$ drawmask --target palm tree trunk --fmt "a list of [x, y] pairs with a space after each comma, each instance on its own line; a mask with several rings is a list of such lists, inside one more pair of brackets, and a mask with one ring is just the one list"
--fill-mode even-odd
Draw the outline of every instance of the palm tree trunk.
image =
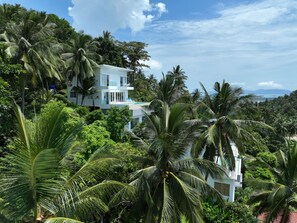
[[22, 78], [21, 94], [22, 101], [21, 104], [22, 113], [24, 114], [25, 106], [25, 94], [26, 78], [26, 74], [24, 74], [24, 76]]
[[82, 95], [81, 105], [83, 105], [84, 99], [85, 99], [85, 95]]
[[[78, 91], [76, 94], [76, 105], [78, 105]], [[76, 86], [78, 89], [78, 76], [76, 76], [76, 80], [77, 78], [76, 82]]]
[[41, 100], [42, 105], [44, 103], [45, 93], [45, 88], [44, 83], [41, 77], [40, 79], [42, 87], [42, 91]]
[[42, 213], [41, 208], [39, 205], [37, 208], [37, 212], [36, 215], [37, 213], [36, 220], [37, 223], [42, 222]]

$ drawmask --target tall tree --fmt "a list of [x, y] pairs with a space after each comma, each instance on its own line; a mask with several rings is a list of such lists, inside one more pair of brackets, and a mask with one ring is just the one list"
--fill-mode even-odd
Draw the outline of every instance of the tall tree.
[[176, 88], [176, 86], [174, 82], [174, 77], [168, 75], [164, 75], [163, 73], [163, 76], [158, 85], [157, 90], [157, 99], [161, 100], [161, 101], [165, 102], [169, 105], [171, 105], [178, 100], [179, 97], [178, 92]]
[[[54, 45], [57, 42], [53, 38], [54, 24], [48, 22], [48, 19], [45, 13], [39, 13], [32, 11], [22, 14], [22, 20], [18, 23], [12, 21], [6, 25], [4, 33], [0, 36], [1, 41], [7, 47], [6, 50], [7, 55], [11, 57], [13, 62], [22, 64], [30, 77], [33, 85], [35, 86], [39, 83], [41, 83], [44, 90], [45, 86], [44, 82], [46, 82], [48, 77], [50, 79], [55, 78], [61, 81], [61, 76], [58, 70], [59, 59], [56, 53]], [[27, 75], [23, 75], [22, 88], [22, 109], [24, 112], [24, 97], [27, 78]]]
[[168, 71], [166, 75], [163, 74], [163, 76], [158, 85], [157, 90], [157, 99], [158, 99], [165, 102], [170, 105], [171, 105], [178, 101], [182, 101], [187, 96], [188, 98], [189, 94], [185, 84], [185, 81], [187, 78], [182, 68], [179, 65], [175, 67], [174, 66], [172, 71]]
[[[65, 116], [63, 108], [61, 106], [49, 113], [45, 113], [37, 117], [32, 121], [26, 120], [18, 107], [14, 107], [17, 120], [17, 135], [14, 144], [17, 148], [1, 162], [0, 198], [0, 218], [1, 222], [7, 219], [11, 221], [30, 222], [59, 222], [75, 222], [84, 221], [91, 222], [99, 219], [102, 214], [109, 210], [103, 199], [103, 195], [109, 196], [119, 188], [124, 188], [121, 183], [107, 181], [100, 183], [94, 181], [102, 171], [103, 169], [108, 167], [113, 161], [111, 158], [99, 159], [98, 154], [94, 153], [85, 164], [82, 168], [70, 175], [66, 160], [73, 151], [73, 147], [76, 142], [75, 137], [81, 126], [79, 123], [71, 127], [65, 124]], [[93, 184], [88, 184], [91, 180]]]
[[[95, 60], [96, 58], [100, 58], [100, 55], [96, 54], [96, 50], [98, 47], [98, 42], [93, 40], [91, 36], [86, 35], [81, 32], [76, 35], [70, 40], [69, 44], [66, 48], [66, 52], [61, 55], [66, 62], [67, 68], [68, 79], [72, 80], [75, 76], [76, 80], [76, 87], [81, 87], [83, 80], [95, 76], [96, 68], [100, 67]], [[78, 95], [77, 97], [77, 104], [78, 102]]]
[[147, 116], [147, 121], [145, 130], [148, 138], [148, 144], [136, 137], [134, 142], [148, 151], [154, 161], [153, 165], [137, 171], [133, 176], [129, 187], [122, 189], [111, 202], [113, 205], [119, 198], [127, 201], [131, 200], [128, 218], [132, 220], [147, 222], [180, 222], [183, 215], [190, 222], [203, 222], [202, 215], [201, 202], [203, 195], [210, 195], [215, 199], [221, 200], [220, 195], [206, 183], [203, 175], [207, 173], [217, 177], [222, 176], [224, 172], [222, 169], [212, 162], [205, 160], [189, 158], [186, 157], [187, 151], [193, 137], [189, 121], [185, 122], [187, 106], [183, 104], [176, 104], [170, 107], [164, 101], [161, 105], [162, 114], [158, 115], [153, 115]]
[[264, 213], [265, 215], [265, 223], [271, 222], [280, 216], [281, 220], [279, 222], [284, 223], [288, 222], [291, 211], [297, 208], [297, 170], [296, 166], [297, 160], [297, 146], [296, 142], [289, 144], [285, 151], [281, 150], [276, 152], [277, 162], [277, 166], [274, 166], [258, 158], [258, 162], [262, 164], [269, 169], [276, 179], [276, 183], [268, 180], [250, 179], [251, 185], [255, 187], [256, 191], [250, 199], [250, 204], [255, 204], [255, 210], [257, 214]]
[[[86, 96], [90, 96], [96, 93], [95, 83], [95, 79], [94, 77], [90, 77], [81, 81], [80, 86], [77, 86], [73, 87], [73, 90], [78, 94], [82, 94], [81, 105], [83, 105], [84, 100]], [[93, 101], [93, 106], [95, 106], [94, 103], [94, 98]]]
[[235, 161], [231, 144], [234, 143], [242, 155], [244, 152], [243, 140], [253, 140], [253, 137], [245, 127], [252, 126], [269, 127], [263, 123], [250, 120], [242, 120], [234, 119], [234, 114], [237, 108], [242, 102], [251, 98], [251, 95], [242, 95], [243, 92], [241, 88], [231, 87], [229, 83], [223, 81], [222, 84], [216, 82], [214, 86], [215, 94], [210, 95], [202, 84], [201, 85], [204, 92], [204, 98], [194, 110], [200, 119], [204, 120], [205, 124], [205, 128], [202, 133], [197, 139], [192, 148], [192, 155], [196, 157], [203, 153], [204, 158], [215, 161], [215, 157], [220, 157], [222, 164], [232, 170], [235, 168]]
[[21, 20], [21, 16], [20, 15], [24, 13], [26, 11], [25, 8], [20, 7], [20, 5], [16, 4], [17, 5], [3, 4], [1, 5], [0, 6], [0, 33], [2, 33], [6, 30], [5, 29], [6, 24], [12, 21], [18, 22]]
[[131, 111], [130, 111], [128, 106], [123, 107], [119, 107], [113, 106], [108, 111], [106, 120], [108, 124], [107, 126], [107, 130], [112, 134], [110, 134], [110, 138], [116, 142], [120, 142], [122, 140], [125, 126], [132, 120], [131, 115]]
[[175, 86], [176, 86], [176, 90], [179, 91], [179, 94], [183, 94], [188, 93], [188, 92], [185, 81], [187, 80], [187, 76], [186, 76], [184, 71], [180, 66], [180, 65], [175, 66], [177, 67], [173, 67], [172, 71], [170, 71], [169, 70], [168, 75], [173, 77]]
[[129, 92], [129, 97], [136, 101], [150, 102], [151, 101], [155, 98], [156, 98], [156, 91], [158, 83], [154, 75], [151, 75], [147, 77], [144, 73], [140, 71], [137, 75], [137, 77], [134, 82], [134, 86], [133, 84], [134, 90], [131, 92]]
[[149, 67], [144, 61], [148, 61], [150, 57], [145, 49], [145, 47], [148, 45], [142, 42], [132, 41], [130, 42], [123, 42], [120, 44], [121, 50], [122, 48], [124, 58], [126, 59], [127, 63], [126, 67], [134, 71], [129, 73], [128, 72], [128, 77], [129, 83], [134, 84], [136, 77], [140, 70], [144, 67]]
[[105, 64], [121, 67], [126, 67], [127, 65], [120, 46], [119, 41], [114, 40], [114, 39], [110, 32], [106, 31], [103, 31], [103, 35], [94, 39], [99, 42], [99, 46], [96, 52], [100, 55], [102, 56], [102, 62]]

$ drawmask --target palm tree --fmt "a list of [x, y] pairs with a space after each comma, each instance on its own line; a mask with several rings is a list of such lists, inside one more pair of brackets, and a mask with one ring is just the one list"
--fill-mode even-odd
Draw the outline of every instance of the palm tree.
[[133, 86], [138, 75], [136, 74], [141, 74], [141, 71], [143, 67], [150, 67], [144, 62], [149, 60], [150, 58], [147, 51], [144, 49], [148, 46], [145, 43], [136, 41], [133, 41], [129, 42], [122, 42], [118, 44], [120, 48], [122, 51], [122, 55], [125, 60], [123, 64], [124, 65], [125, 65], [132, 70], [134, 70], [132, 72], [128, 73], [128, 80]]
[[127, 62], [123, 55], [122, 54], [122, 50], [119, 45], [117, 41], [116, 42], [110, 32], [106, 31], [103, 31], [102, 36], [96, 37], [95, 39], [99, 44], [99, 46], [96, 52], [103, 57], [102, 58], [103, 63], [120, 67], [125, 67], [127, 66]]
[[[71, 81], [76, 76], [76, 87], [79, 87], [79, 84], [82, 84], [83, 80], [87, 78], [94, 77], [96, 70], [99, 66], [95, 61], [95, 57], [101, 57], [95, 53], [99, 43], [97, 41], [93, 41], [91, 37], [82, 33], [78, 33], [70, 42], [68, 48], [67, 46], [66, 52], [61, 55], [66, 62], [68, 75], [68, 77]], [[77, 105], [78, 103], [78, 95], [77, 97]]]
[[185, 73], [182, 68], [178, 65], [177, 67], [173, 67], [173, 70], [168, 72], [165, 76], [163, 73], [163, 77], [160, 81], [157, 88], [157, 99], [165, 102], [169, 105], [171, 105], [175, 103], [176, 102], [185, 100], [185, 96], [188, 96], [188, 92], [185, 84], [185, 80], [187, 80], [187, 75], [186, 77]]
[[0, 7], [0, 33], [3, 33], [5, 30], [5, 25], [11, 21], [19, 21], [21, 20], [21, 16], [20, 15], [24, 13], [25, 9], [26, 8], [23, 8], [19, 5], [1, 4]]
[[171, 107], [168, 106], [166, 102], [162, 102], [161, 107], [162, 113], [159, 115], [153, 115], [147, 116], [146, 131], [148, 138], [148, 144], [134, 136], [136, 145], [141, 146], [146, 149], [153, 159], [153, 164], [150, 166], [137, 171], [132, 177], [132, 181], [129, 186], [121, 190], [111, 201], [109, 205], [116, 205], [120, 201], [130, 201], [133, 203], [128, 203], [130, 221], [136, 220], [136, 222], [179, 222], [183, 215], [189, 222], [203, 222], [202, 213], [201, 200], [204, 195], [210, 195], [215, 199], [222, 202], [222, 199], [218, 192], [209, 186], [204, 179], [204, 175], [208, 173], [213, 176], [218, 177], [224, 174], [223, 170], [218, 166], [212, 162], [195, 158], [188, 158], [186, 155], [193, 137], [191, 129], [191, 122], [185, 122], [185, 115], [188, 107], [183, 104], [176, 104]]
[[[95, 81], [94, 77], [89, 77], [91, 78], [87, 78], [83, 80], [82, 79], [81, 86], [77, 86], [73, 87], [73, 90], [77, 93], [82, 95], [81, 105], [83, 105], [84, 100], [86, 96], [88, 96], [92, 95], [97, 92], [95, 86]], [[93, 107], [94, 105], [94, 98], [93, 100]]]
[[46, 222], [66, 222], [93, 221], [97, 219], [104, 213], [108, 211], [108, 207], [105, 203], [105, 199], [118, 189], [124, 188], [123, 184], [111, 181], [105, 181], [88, 185], [88, 182], [97, 178], [104, 169], [108, 168], [113, 160], [107, 158], [101, 160], [96, 151], [81, 169], [73, 173], [68, 169], [66, 160], [71, 153], [76, 142], [75, 137], [76, 133], [80, 130], [80, 124], [70, 127], [65, 125], [63, 107], [59, 107], [51, 113], [44, 116], [37, 116], [35, 120], [31, 121], [26, 120], [18, 107], [14, 107], [17, 119], [17, 137], [14, 143], [16, 149], [1, 162], [0, 198], [0, 216], [1, 222], [7, 221], [36, 222], [47, 220]]
[[231, 171], [235, 168], [235, 161], [231, 144], [234, 143], [242, 155], [244, 153], [243, 140], [249, 139], [253, 139], [253, 137], [245, 127], [252, 126], [268, 127], [268, 126], [260, 122], [249, 120], [238, 120], [233, 118], [237, 108], [243, 101], [248, 100], [253, 96], [249, 95], [242, 95], [243, 91], [241, 88], [235, 87], [231, 87], [229, 83], [223, 81], [222, 84], [216, 82], [214, 86], [215, 93], [211, 96], [202, 84], [201, 85], [204, 92], [204, 98], [195, 109], [196, 118], [202, 119], [205, 123], [205, 127], [201, 134], [197, 138], [196, 143], [193, 144], [192, 151], [192, 156], [196, 157], [203, 153], [204, 158], [215, 161], [215, 157], [220, 158], [223, 165], [228, 166]]
[[249, 202], [251, 204], [256, 204], [255, 209], [257, 214], [265, 213], [265, 223], [271, 222], [278, 217], [281, 216], [281, 223], [285, 223], [288, 222], [291, 210], [295, 210], [297, 207], [297, 152], [297, 146], [296, 142], [292, 143], [292, 142], [288, 144], [288, 148], [284, 151], [280, 150], [276, 152], [277, 162], [277, 166], [272, 166], [262, 160], [258, 159], [256, 160], [268, 168], [274, 176], [276, 182], [266, 181], [258, 179], [251, 179], [250, 181], [251, 185], [255, 187], [256, 191], [250, 199]]
[[172, 71], [169, 71], [168, 74], [170, 76], [172, 76], [175, 81], [175, 84], [177, 89], [181, 95], [187, 92], [187, 88], [185, 82], [187, 80], [187, 76], [186, 76], [184, 71], [180, 66], [180, 65], [175, 66], [177, 67], [173, 67]]
[[171, 105], [178, 100], [179, 96], [175, 83], [175, 80], [173, 76], [165, 75], [163, 73], [163, 76], [158, 85], [157, 90], [157, 99], [167, 103], [169, 105]]
[[[29, 75], [31, 75], [31, 81], [35, 87], [39, 81], [42, 85], [42, 88], [45, 89], [44, 82], [47, 78], [61, 80], [61, 76], [58, 70], [59, 58], [57, 55], [57, 49], [55, 44], [56, 42], [53, 38], [55, 24], [48, 22], [47, 16], [43, 13], [30, 12], [24, 14], [22, 19], [19, 23], [11, 22], [6, 25], [4, 33], [0, 35], [0, 41], [2, 38], [2, 42], [6, 47], [6, 54], [12, 58], [12, 62], [21, 63]], [[22, 111], [24, 111], [24, 99], [27, 76], [25, 74], [22, 78]]]

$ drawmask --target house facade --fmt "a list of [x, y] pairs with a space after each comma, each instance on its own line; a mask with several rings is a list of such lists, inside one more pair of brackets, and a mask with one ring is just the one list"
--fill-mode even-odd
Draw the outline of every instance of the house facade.
[[133, 121], [128, 124], [127, 129], [131, 129], [136, 123], [141, 122], [144, 115], [143, 110], [150, 104], [147, 102], [138, 102], [132, 101], [129, 97], [129, 91], [134, 90], [134, 88], [128, 84], [127, 79], [127, 73], [132, 71], [132, 70], [124, 68], [107, 65], [103, 65], [105, 64], [99, 66], [94, 78], [95, 79], [94, 88], [94, 93], [83, 98], [83, 94], [77, 94], [75, 87], [80, 85], [75, 76], [68, 84], [67, 91], [67, 96], [70, 101], [74, 103], [79, 105], [97, 108], [101, 109], [105, 112], [113, 106], [121, 107], [124, 106], [128, 106], [131, 111]]
[[[231, 202], [233, 202], [235, 198], [235, 192], [236, 188], [241, 187], [242, 187], [242, 184], [243, 176], [241, 172], [242, 160], [240, 156], [239, 155], [237, 147], [233, 144], [232, 143], [232, 148], [235, 159], [235, 169], [232, 171], [228, 170], [230, 169], [225, 169], [227, 176], [223, 176], [223, 178], [221, 179], [213, 179], [212, 177], [208, 177], [207, 182], [207, 183], [221, 193], [225, 199]], [[218, 156], [217, 158], [218, 162], [217, 162], [220, 166], [221, 164], [221, 160]]]

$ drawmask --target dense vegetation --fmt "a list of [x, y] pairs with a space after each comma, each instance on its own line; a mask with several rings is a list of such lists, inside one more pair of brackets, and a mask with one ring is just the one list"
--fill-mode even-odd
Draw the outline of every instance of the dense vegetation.
[[[214, 83], [214, 93], [210, 94], [201, 83], [200, 89], [190, 93], [185, 83], [187, 79], [185, 71], [178, 65], [166, 73], [159, 82], [153, 75], [146, 76], [142, 68], [146, 66], [143, 62], [150, 59], [145, 43], [116, 41], [107, 30], [100, 36], [93, 38], [81, 32], [77, 32], [64, 20], [54, 15], [25, 9], [17, 5], [2, 4], [0, 8], [0, 193], [0, 222], [46, 222], [50, 223], [107, 222], [216, 222], [255, 222], [258, 214], [265, 213], [267, 223], [281, 214], [284, 223], [291, 211], [296, 209], [297, 147], [291, 139], [296, 133], [297, 93], [260, 103], [253, 103], [251, 94], [244, 96], [241, 88], [237, 88], [224, 81]], [[100, 109], [91, 111], [87, 108], [69, 103], [65, 94], [68, 81], [75, 77], [80, 84], [75, 90], [84, 97], [94, 94], [93, 77], [99, 65], [103, 63], [131, 69], [128, 79], [135, 89], [130, 96], [137, 101], [150, 101], [151, 114], [147, 114], [143, 123], [136, 125], [132, 132], [126, 132], [124, 128], [131, 119], [130, 109], [113, 107], [105, 115]], [[236, 145], [244, 164], [242, 170], [244, 177], [243, 188], [237, 190], [235, 202], [225, 201], [219, 192], [207, 184], [207, 177], [218, 178], [226, 177], [224, 172], [235, 169], [235, 159], [231, 145]], [[219, 157], [222, 164], [217, 163]]]

